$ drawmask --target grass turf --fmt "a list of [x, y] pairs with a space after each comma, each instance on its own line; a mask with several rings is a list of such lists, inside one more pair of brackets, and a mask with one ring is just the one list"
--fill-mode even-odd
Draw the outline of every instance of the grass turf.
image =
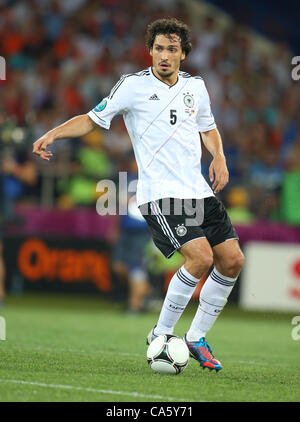
[[[202, 370], [196, 361], [191, 360], [185, 371], [177, 376], [160, 375], [152, 372], [145, 359], [146, 348], [145, 337], [157, 320], [158, 314], [153, 312], [138, 316], [125, 316], [120, 305], [108, 302], [96, 297], [82, 297], [33, 294], [17, 297], [8, 297], [6, 305], [0, 312], [6, 319], [6, 341], [0, 341], [0, 402], [184, 402], [200, 402], [204, 401], [223, 402], [300, 402], [300, 342], [292, 339], [292, 315], [246, 312], [230, 305], [225, 308], [214, 327], [207, 335], [207, 340], [212, 347], [215, 355], [223, 364], [223, 370], [218, 373]], [[175, 334], [182, 336], [187, 329], [198, 304], [194, 303], [189, 305], [176, 327]]]

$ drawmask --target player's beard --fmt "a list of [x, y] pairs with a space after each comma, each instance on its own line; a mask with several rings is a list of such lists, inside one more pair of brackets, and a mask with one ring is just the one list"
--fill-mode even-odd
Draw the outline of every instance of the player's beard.
[[162, 72], [157, 69], [158, 70], [156, 70], [159, 75], [160, 76], [164, 79], [166, 79], [170, 77], [174, 74], [174, 71], [164, 72]]

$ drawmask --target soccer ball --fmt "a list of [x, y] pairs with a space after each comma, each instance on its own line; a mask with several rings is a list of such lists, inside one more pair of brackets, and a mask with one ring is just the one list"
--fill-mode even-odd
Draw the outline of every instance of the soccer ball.
[[169, 374], [176, 375], [180, 373], [185, 369], [188, 364], [189, 360], [189, 350], [184, 340], [174, 335], [160, 335], [151, 342], [148, 348], [147, 353], [147, 360], [149, 365], [153, 371], [158, 373], [165, 374]]

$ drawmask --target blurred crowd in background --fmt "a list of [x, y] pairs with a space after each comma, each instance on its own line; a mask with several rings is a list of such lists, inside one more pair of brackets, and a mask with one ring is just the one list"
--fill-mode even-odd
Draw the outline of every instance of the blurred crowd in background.
[[[38, 0], [16, 1], [0, 0], [0, 55], [6, 58], [6, 81], [0, 81], [0, 130], [2, 213], [8, 217], [18, 202], [62, 209], [81, 207], [95, 207], [97, 182], [102, 179], [118, 180], [118, 172], [126, 169], [131, 152], [131, 145], [121, 117], [115, 118], [109, 132], [99, 128], [81, 139], [58, 141], [53, 147], [54, 157], [49, 163], [32, 156], [32, 143], [49, 130], [76, 115], [86, 113], [106, 96], [122, 74], [139, 71], [151, 65], [151, 59], [145, 47], [144, 37], [147, 24], [158, 18], [170, 16], [177, 17], [191, 26], [193, 37], [193, 50], [183, 65], [181, 70], [203, 77], [210, 94], [213, 112], [222, 137], [230, 175], [230, 183], [220, 195], [228, 209], [234, 224], [249, 224], [256, 220], [279, 221], [300, 225], [300, 204], [295, 193], [300, 191], [300, 85], [291, 78], [291, 52], [288, 45], [281, 43], [276, 45], [268, 55], [257, 50], [251, 32], [234, 21], [226, 31], [221, 31], [214, 16], [208, 15], [196, 26], [187, 3], [175, 0], [69, 0]], [[203, 171], [207, 179], [211, 156], [203, 149]]]

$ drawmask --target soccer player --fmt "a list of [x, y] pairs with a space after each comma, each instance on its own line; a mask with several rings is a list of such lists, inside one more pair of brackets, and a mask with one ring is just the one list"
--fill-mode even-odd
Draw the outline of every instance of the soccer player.
[[[53, 154], [46, 148], [58, 139], [83, 136], [98, 125], [109, 130], [111, 119], [117, 114], [122, 114], [132, 143], [139, 171], [137, 190], [137, 204], [149, 225], [155, 244], [168, 259], [177, 249], [186, 261], [171, 279], [157, 323], [147, 337], [148, 344], [160, 334], [172, 334], [175, 326], [187, 305], [201, 277], [213, 268], [200, 293], [198, 309], [184, 338], [192, 356], [204, 368], [219, 370], [223, 367], [214, 356], [211, 348], [206, 340], [206, 334], [211, 328], [222, 310], [243, 266], [244, 258], [239, 246], [237, 235], [222, 203], [215, 195], [223, 189], [229, 178], [221, 139], [211, 110], [209, 97], [203, 79], [199, 76], [192, 76], [180, 70], [180, 66], [191, 50], [189, 27], [173, 18], [156, 20], [147, 27], [146, 44], [152, 59], [152, 66], [139, 72], [122, 76], [109, 95], [87, 114], [77, 116], [47, 133], [34, 143], [33, 152], [48, 161]], [[209, 172], [211, 188], [201, 173], [201, 145], [199, 132], [205, 146], [212, 156]]]

